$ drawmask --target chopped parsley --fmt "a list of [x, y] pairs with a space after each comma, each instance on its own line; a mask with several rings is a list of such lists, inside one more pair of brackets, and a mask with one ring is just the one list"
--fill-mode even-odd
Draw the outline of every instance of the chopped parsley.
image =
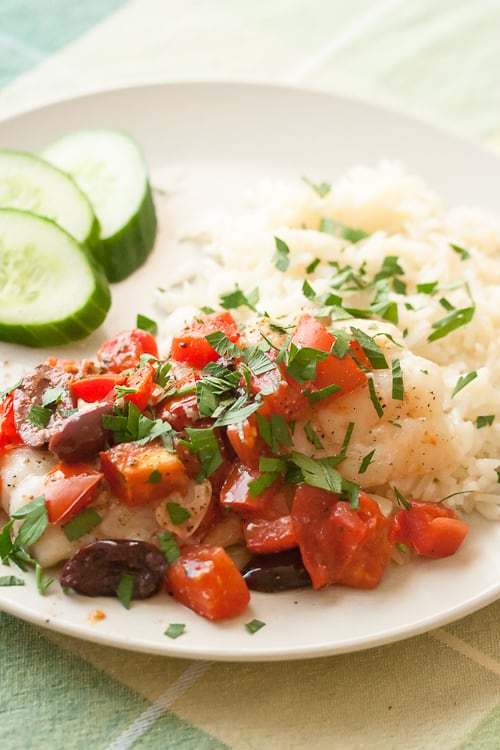
[[351, 331], [354, 335], [374, 369], [388, 369], [388, 364], [384, 354], [373, 338], [360, 329], [351, 326]]
[[320, 223], [320, 231], [345, 240], [354, 244], [370, 236], [367, 232], [361, 229], [356, 229], [348, 226], [338, 221], [328, 218], [323, 218]]
[[191, 514], [186, 508], [175, 502], [166, 502], [166, 508], [171, 521], [175, 525], [180, 525], [191, 518]]
[[402, 401], [404, 397], [404, 388], [403, 375], [399, 359], [393, 359], [391, 364], [392, 376], [392, 397], [394, 400], [398, 400]]
[[453, 391], [451, 395], [451, 399], [455, 396], [465, 387], [475, 379], [477, 378], [477, 371], [472, 371], [465, 375], [458, 378], [457, 382]]
[[136, 321], [136, 327], [140, 329], [150, 333], [155, 337], [158, 332], [158, 326], [157, 322], [150, 318], [142, 314], [137, 314]]
[[260, 293], [258, 287], [254, 288], [247, 296], [237, 285], [234, 290], [222, 293], [219, 298], [220, 303], [223, 308], [228, 310], [246, 306], [253, 311], [257, 312], [256, 307], [255, 307], [259, 300]]
[[287, 244], [280, 238], [275, 236], [274, 238], [275, 242], [276, 251], [273, 257], [273, 262], [278, 271], [284, 272], [288, 269], [290, 261], [289, 258], [290, 250]]
[[393, 489], [397, 501], [404, 509], [409, 510], [410, 510], [412, 506], [411, 504], [402, 494], [397, 488], [398, 487], [394, 487]]
[[433, 342], [442, 338], [458, 328], [466, 325], [471, 322], [475, 312], [475, 306], [472, 305], [468, 307], [454, 310], [447, 315], [433, 322], [431, 327], [435, 330], [427, 338], [428, 342]]
[[494, 415], [481, 415], [476, 417], [476, 425], [477, 429], [480, 429], [486, 426], [490, 426], [493, 424], [495, 417]]
[[166, 530], [158, 533], [159, 544], [162, 551], [165, 555], [168, 562], [171, 563], [175, 562], [181, 555], [180, 551], [174, 538], [171, 532]]
[[471, 253], [467, 250], [455, 244], [451, 243], [450, 242], [450, 246], [453, 251], [459, 255], [462, 261], [469, 259], [471, 257]]
[[124, 573], [121, 577], [116, 590], [116, 595], [120, 602], [126, 609], [130, 608], [134, 586], [135, 580], [133, 575], [128, 573]]
[[368, 377], [368, 382], [369, 394], [373, 405], [378, 416], [381, 417], [383, 416], [384, 410], [377, 395], [374, 382], [372, 377]]
[[31, 423], [36, 427], [40, 429], [44, 429], [48, 424], [53, 413], [51, 409], [38, 404], [33, 404], [30, 409], [28, 413], [28, 418]]
[[349, 422], [344, 438], [339, 455], [345, 457], [347, 452], [348, 447], [350, 442], [355, 424], [354, 422]]
[[214, 431], [211, 427], [200, 428], [186, 427], [186, 432], [188, 436], [189, 440], [179, 440], [179, 443], [189, 448], [190, 452], [197, 455], [201, 465], [201, 474], [200, 479], [208, 477], [219, 468], [223, 460], [216, 435]]
[[153, 469], [147, 478], [146, 483], [151, 484], [156, 484], [160, 483], [162, 479], [162, 475], [160, 471], [157, 469]]
[[57, 405], [65, 394], [66, 392], [63, 387], [53, 387], [45, 390], [42, 396], [42, 407], [48, 407]]
[[330, 193], [331, 189], [331, 184], [323, 181], [319, 183], [315, 183], [311, 181], [307, 178], [303, 177], [303, 181], [321, 198], [323, 198]]
[[23, 378], [20, 378], [17, 382], [1, 391], [0, 394], [0, 400], [2, 400], [8, 395], [12, 392], [14, 391], [21, 386], [23, 382]]
[[266, 623], [258, 619], [254, 619], [245, 624], [245, 628], [250, 634], [254, 634], [264, 627]]
[[184, 634], [186, 627], [184, 623], [171, 623], [164, 632], [164, 635], [172, 639], [175, 639]]
[[96, 510], [92, 508], [87, 508], [64, 524], [62, 527], [64, 534], [69, 541], [73, 541], [78, 539], [88, 533], [101, 522], [102, 518]]
[[322, 449], [323, 445], [321, 441], [309, 420], [304, 426], [304, 432], [308, 440], [314, 447], [318, 449]]
[[373, 461], [373, 457], [375, 453], [375, 449], [374, 449], [364, 456], [362, 460], [359, 468], [358, 471], [359, 474], [365, 473], [368, 468]]
[[0, 576], [0, 586], [10, 587], [11, 586], [25, 586], [25, 581], [13, 575], [8, 575], [6, 576]]

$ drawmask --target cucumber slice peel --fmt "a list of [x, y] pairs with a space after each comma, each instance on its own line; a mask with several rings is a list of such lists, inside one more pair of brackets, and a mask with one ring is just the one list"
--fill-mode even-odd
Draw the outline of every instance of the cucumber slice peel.
[[63, 344], [86, 337], [104, 321], [111, 304], [110, 290], [104, 273], [87, 248], [79, 243], [55, 222], [26, 211], [2, 208], [0, 212], [0, 340], [35, 347], [45, 347]]
[[144, 263], [153, 247], [157, 228], [156, 215], [145, 160], [140, 147], [132, 137], [122, 131], [104, 128], [74, 130], [43, 149], [42, 156], [70, 175], [88, 196], [96, 214], [101, 228], [99, 242], [92, 248], [95, 256], [103, 266], [110, 281], [115, 282], [123, 280]]
[[38, 214], [54, 221], [71, 234], [78, 242], [86, 244], [91, 247], [98, 242], [99, 226], [89, 199], [70, 176], [40, 157], [22, 151], [10, 150], [0, 150], [0, 207], [15, 208]]

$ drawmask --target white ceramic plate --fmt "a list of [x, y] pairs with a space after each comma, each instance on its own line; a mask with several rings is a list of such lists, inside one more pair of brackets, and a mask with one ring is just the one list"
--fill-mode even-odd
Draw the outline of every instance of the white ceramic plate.
[[[295, 178], [305, 175], [314, 180], [333, 179], [354, 163], [374, 164], [382, 158], [401, 160], [409, 170], [420, 175], [451, 204], [464, 203], [497, 211], [500, 188], [500, 162], [480, 149], [419, 122], [372, 106], [313, 92], [256, 85], [197, 83], [144, 86], [101, 93], [58, 103], [0, 123], [0, 146], [36, 150], [66, 131], [84, 126], [111, 126], [129, 130], [142, 144], [151, 168], [153, 184], [164, 186], [176, 174], [178, 189], [169, 196], [158, 196], [160, 231], [156, 249], [145, 266], [113, 290], [113, 306], [105, 325], [84, 343], [63, 349], [61, 356], [91, 354], [103, 339], [134, 324], [137, 311], [155, 318], [151, 290], [165, 278], [176, 259], [175, 233], [189, 215], [220, 204], [238, 203], [245, 187], [265, 175]], [[209, 623], [164, 596], [133, 605], [128, 612], [116, 600], [65, 596], [57, 590], [41, 598], [29, 574], [24, 587], [0, 588], [0, 608], [23, 619], [66, 634], [132, 650], [176, 656], [224, 660], [272, 660], [310, 657], [358, 650], [408, 637], [455, 620], [497, 599], [500, 594], [500, 526], [474, 516], [468, 541], [455, 557], [439, 561], [421, 561], [404, 568], [390, 568], [378, 590], [366, 592], [337, 588], [315, 592], [304, 590], [276, 595], [253, 594], [250, 608], [241, 618], [220, 624]], [[44, 360], [46, 353], [2, 345], [3, 379], [11, 383], [18, 368]], [[186, 632], [175, 641], [164, 636], [165, 627], [174, 622], [186, 623]], [[251, 636], [243, 626], [254, 617], [266, 622], [266, 626]], [[89, 614], [98, 608], [106, 613], [105, 620], [89, 622]], [[0, 574], [18, 572], [0, 567]]]

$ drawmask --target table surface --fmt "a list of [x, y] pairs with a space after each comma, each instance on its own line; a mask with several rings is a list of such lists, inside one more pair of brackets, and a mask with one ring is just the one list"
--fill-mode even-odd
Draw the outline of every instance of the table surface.
[[[294, 662], [254, 664], [210, 663], [132, 654], [47, 632], [1, 613], [0, 745], [3, 749], [58, 748], [178, 748], [184, 750], [342, 748], [489, 749], [500, 748], [500, 601], [457, 622], [412, 639], [354, 654]], [[492, 0], [422, 0], [418, 3], [390, 0], [260, 0], [87, 0], [83, 4], [61, 0], [2, 0], [0, 7], [0, 119], [55, 99], [118, 85], [156, 81], [209, 80], [244, 80], [291, 84], [353, 96], [413, 114], [500, 151], [500, 5]]]

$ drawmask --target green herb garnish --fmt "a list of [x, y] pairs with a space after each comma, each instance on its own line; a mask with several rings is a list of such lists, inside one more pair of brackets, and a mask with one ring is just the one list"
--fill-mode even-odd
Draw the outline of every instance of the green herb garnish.
[[289, 258], [290, 250], [287, 244], [282, 240], [278, 237], [274, 236], [276, 250], [273, 258], [273, 262], [278, 271], [284, 272], [288, 269], [290, 261]]
[[458, 378], [457, 382], [453, 391], [450, 398], [452, 398], [456, 395], [465, 387], [472, 381], [477, 378], [477, 371], [472, 371], [465, 375]]
[[64, 534], [69, 541], [75, 541], [88, 533], [102, 521], [102, 518], [96, 510], [92, 508], [87, 508], [64, 524], [62, 527]]
[[189, 519], [191, 515], [189, 511], [178, 503], [174, 502], [166, 502], [166, 508], [170, 519], [174, 525], [180, 525]]
[[471, 322], [475, 312], [475, 306], [470, 306], [468, 307], [454, 310], [447, 315], [432, 323], [432, 327], [435, 331], [426, 338], [430, 342], [439, 340], [458, 328], [466, 325]]
[[172, 639], [175, 639], [182, 635], [185, 631], [186, 626], [182, 623], [171, 623], [164, 632], [164, 635]]
[[481, 415], [476, 417], [476, 425], [477, 429], [480, 429], [486, 426], [490, 426], [493, 424], [495, 417], [494, 415]]
[[331, 184], [323, 181], [319, 183], [315, 183], [310, 181], [307, 177], [302, 177], [303, 181], [316, 192], [317, 195], [321, 198], [325, 197], [331, 190]]
[[121, 577], [116, 590], [116, 595], [120, 602], [126, 609], [130, 608], [135, 580], [133, 575], [128, 573], [124, 573]]
[[362, 460], [359, 468], [358, 471], [359, 474], [365, 473], [368, 468], [373, 461], [373, 457], [375, 453], [375, 449], [374, 449], [364, 456]]
[[254, 619], [249, 622], [245, 624], [245, 628], [250, 634], [254, 634], [266, 625], [266, 623], [262, 621], [257, 619]]
[[158, 326], [157, 322], [150, 318], [146, 316], [141, 314], [137, 314], [136, 321], [136, 327], [142, 330], [146, 331], [150, 333], [155, 337], [158, 332]]
[[38, 404], [33, 404], [28, 413], [28, 418], [31, 423], [36, 427], [40, 429], [44, 429], [48, 424], [53, 413], [51, 409]]
[[398, 400], [402, 401], [404, 397], [404, 388], [403, 375], [399, 359], [393, 359], [391, 364], [392, 374], [392, 397], [394, 400]]
[[170, 531], [165, 530], [158, 534], [159, 544], [161, 549], [165, 555], [169, 563], [175, 562], [181, 555], [180, 551], [174, 538]]

